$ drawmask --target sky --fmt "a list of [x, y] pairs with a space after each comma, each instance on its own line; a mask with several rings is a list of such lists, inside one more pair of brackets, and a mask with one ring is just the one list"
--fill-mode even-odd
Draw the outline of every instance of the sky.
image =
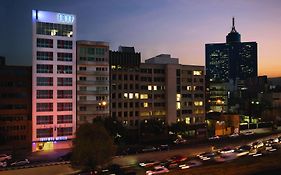
[[232, 17], [235, 17], [236, 30], [241, 34], [242, 41], [256, 41], [258, 44], [258, 69], [259, 75], [267, 75], [270, 77], [281, 77], [281, 1], [279, 0], [58, 0], [0, 0], [0, 55], [5, 56], [8, 64], [17, 65], [31, 65], [32, 60], [31, 55], [32, 50], [31, 45], [32, 40], [31, 35], [31, 10], [34, 9], [75, 14], [77, 18], [77, 39], [82, 40], [105, 41], [110, 42], [110, 50], [117, 50], [119, 45], [128, 46], [134, 46], [136, 51], [141, 52], [142, 61], [163, 53], [170, 54], [175, 58], [179, 58], [181, 64], [200, 65], [205, 65], [205, 43], [220, 43], [225, 42], [225, 37], [231, 31]]

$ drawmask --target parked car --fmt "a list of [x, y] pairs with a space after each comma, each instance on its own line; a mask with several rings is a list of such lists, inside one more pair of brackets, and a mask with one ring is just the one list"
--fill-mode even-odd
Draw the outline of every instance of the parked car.
[[7, 166], [7, 162], [0, 162], [0, 167], [6, 167]]
[[221, 138], [218, 136], [213, 136], [208, 138], [210, 140], [216, 140]]
[[145, 152], [150, 152], [157, 151], [157, 148], [153, 146], [148, 146], [144, 148], [140, 151]]
[[1, 154], [0, 155], [0, 162], [12, 159], [12, 156], [11, 155]]
[[175, 141], [172, 141], [176, 144], [183, 144], [187, 142], [187, 140], [180, 138], [176, 139]]
[[248, 132], [244, 132], [243, 135], [247, 136], [254, 135], [254, 132], [250, 131], [246, 131]]
[[233, 138], [241, 136], [237, 133], [234, 133], [228, 136], [231, 138]]
[[11, 166], [20, 166], [25, 165], [30, 163], [28, 159], [23, 159], [25, 160], [22, 160], [11, 163]]
[[159, 151], [168, 150], [170, 149], [169, 146], [170, 145], [164, 144], [161, 145], [157, 148]]
[[162, 166], [156, 166], [156, 168], [155, 166], [153, 170], [150, 170], [146, 171], [146, 175], [152, 175], [157, 174], [168, 173], [169, 171], [166, 167]]

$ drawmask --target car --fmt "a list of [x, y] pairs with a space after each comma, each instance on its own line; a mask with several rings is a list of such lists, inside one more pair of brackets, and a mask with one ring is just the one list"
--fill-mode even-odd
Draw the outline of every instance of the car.
[[151, 167], [152, 166], [161, 163], [159, 161], [149, 160], [141, 162], [138, 164], [142, 167]]
[[12, 163], [9, 165], [14, 166], [20, 166], [25, 165], [30, 163], [28, 159], [23, 159], [25, 160], [20, 160]]
[[254, 132], [250, 131], [246, 131], [248, 132], [241, 133], [246, 136], [254, 135]]
[[176, 144], [183, 144], [187, 142], [187, 140], [180, 138], [176, 139], [175, 141], [172, 141]]
[[219, 153], [224, 154], [232, 153], [236, 150], [234, 148], [230, 147], [224, 147], [223, 149], [219, 150]]
[[241, 136], [237, 133], [234, 133], [228, 136], [231, 138], [237, 137]]
[[170, 170], [163, 166], [156, 166], [156, 168], [155, 166], [153, 170], [150, 170], [146, 171], [146, 175], [152, 175], [157, 174], [168, 173], [169, 171]]
[[12, 156], [11, 155], [1, 154], [0, 155], [0, 162], [8, 160], [11, 160], [12, 158]]
[[221, 138], [218, 136], [213, 136], [208, 138], [210, 140], [217, 140]]
[[157, 148], [153, 146], [148, 146], [144, 148], [140, 151], [145, 152], [150, 152], [157, 151]]
[[186, 169], [199, 166], [203, 164], [199, 161], [193, 160], [191, 161], [190, 161], [184, 164], [179, 165], [179, 168], [182, 169]]
[[161, 145], [157, 148], [159, 151], [169, 150], [170, 149], [168, 144], [163, 144]]
[[203, 153], [196, 156], [198, 157], [202, 160], [204, 161], [212, 159], [216, 156], [217, 156], [217, 152], [207, 152]]
[[214, 160], [217, 162], [226, 162], [231, 161], [237, 158], [236, 154], [234, 153], [231, 153], [227, 154], [223, 154], [215, 157]]
[[257, 142], [252, 143], [252, 147], [256, 149], [259, 148], [263, 147], [264, 145], [265, 144], [261, 141], [257, 141]]
[[180, 155], [176, 155], [174, 156], [169, 159], [168, 158], [168, 162], [173, 163], [177, 163], [182, 162], [188, 159], [186, 158], [188, 157], [185, 157]]
[[235, 153], [237, 157], [244, 156], [249, 154], [249, 150], [239, 149], [235, 150], [234, 154]]
[[4, 167], [3, 168], [7, 166], [7, 162], [0, 162], [0, 167]]

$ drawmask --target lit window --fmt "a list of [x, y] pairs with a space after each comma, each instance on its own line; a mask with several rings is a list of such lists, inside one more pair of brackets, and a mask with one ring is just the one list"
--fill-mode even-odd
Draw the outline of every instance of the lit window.
[[134, 94], [133, 93], [129, 93], [129, 99], [133, 99]]
[[187, 86], [187, 89], [188, 91], [192, 91], [192, 87], [191, 86]]
[[193, 71], [193, 75], [202, 75], [203, 72], [201, 71]]
[[150, 85], [148, 85], [148, 90], [152, 90], [152, 86]]
[[176, 107], [177, 111], [179, 109], [181, 109], [181, 103], [179, 102], [176, 103]]
[[140, 94], [140, 99], [148, 99], [148, 94]]
[[190, 117], [186, 117], [185, 120], [186, 124], [190, 124]]
[[203, 101], [194, 101], [194, 105], [197, 106], [203, 106]]
[[180, 101], [181, 99], [181, 94], [177, 94], [177, 101]]
[[135, 98], [138, 99], [139, 99], [139, 93], [135, 93]]
[[153, 90], [157, 90], [157, 86], [153, 86]]
[[143, 105], [143, 107], [146, 107], [144, 108], [148, 107], [148, 103], [146, 102], [144, 102]]
[[128, 98], [128, 93], [124, 93], [124, 95], [123, 95], [125, 99]]

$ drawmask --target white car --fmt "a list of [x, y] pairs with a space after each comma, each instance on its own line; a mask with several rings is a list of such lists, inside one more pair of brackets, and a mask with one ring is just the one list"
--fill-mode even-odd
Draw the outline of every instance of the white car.
[[177, 139], [174, 141], [172, 141], [176, 144], [183, 144], [187, 142], [187, 140], [183, 139]]
[[25, 165], [30, 163], [28, 159], [23, 159], [25, 160], [22, 160], [11, 163], [11, 166], [20, 166]]
[[234, 133], [228, 136], [231, 138], [238, 137], [239, 137], [239, 134], [238, 133]]
[[12, 156], [11, 155], [1, 154], [0, 155], [0, 162], [7, 160], [13, 159], [12, 158]]
[[146, 171], [146, 175], [151, 175], [158, 174], [167, 173], [170, 171], [168, 169], [163, 166], [158, 166], [154, 167], [154, 170], [152, 170]]
[[215, 152], [207, 152], [203, 153], [196, 156], [198, 157], [202, 160], [204, 161], [212, 159], [216, 156], [217, 156], [217, 153]]
[[216, 140], [221, 138], [218, 136], [212, 136], [214, 137], [210, 137], [207, 139], [212, 140]]
[[252, 135], [254, 135], [254, 132], [250, 131], [246, 131], [248, 132], [244, 132], [243, 135], [247, 136]]
[[7, 162], [0, 162], [0, 167], [6, 167], [7, 166]]
[[199, 166], [203, 164], [199, 161], [193, 160], [192, 161], [188, 161], [187, 163], [179, 165], [179, 168], [184, 169], [186, 169]]
[[233, 153], [235, 151], [234, 148], [230, 147], [226, 147], [218, 151], [222, 154], [224, 154]]

